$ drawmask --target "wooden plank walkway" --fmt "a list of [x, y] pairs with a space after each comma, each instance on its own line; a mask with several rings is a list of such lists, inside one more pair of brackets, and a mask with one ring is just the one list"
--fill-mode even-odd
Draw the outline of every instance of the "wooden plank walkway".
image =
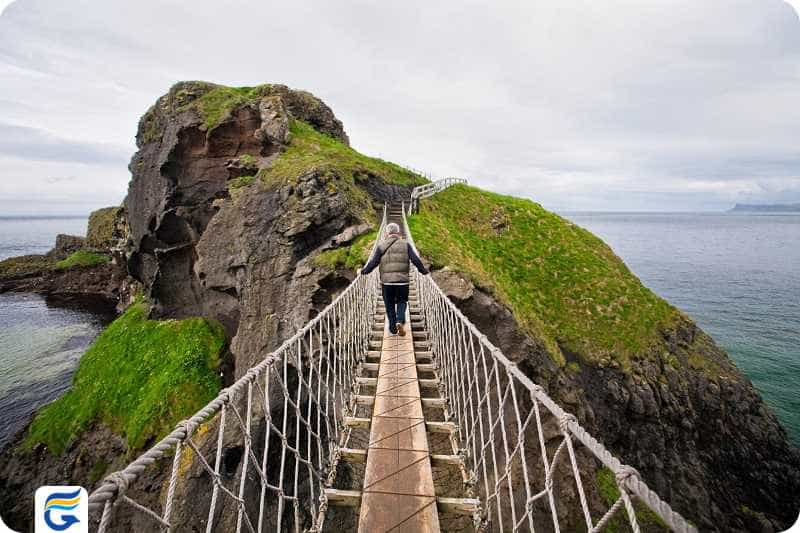
[[411, 326], [406, 322], [407, 336], [390, 336], [387, 327], [384, 331], [375, 400], [373, 410], [359, 522], [359, 533], [406, 532], [439, 532], [439, 523], [425, 422], [422, 407]]

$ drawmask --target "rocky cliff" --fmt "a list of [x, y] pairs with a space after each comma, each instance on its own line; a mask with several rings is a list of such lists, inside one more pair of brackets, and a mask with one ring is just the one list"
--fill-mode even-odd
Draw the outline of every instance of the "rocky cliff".
[[[171, 88], [141, 119], [137, 135], [138, 150], [129, 165], [132, 177], [124, 204], [125, 221], [118, 221], [116, 212], [100, 211], [92, 219], [111, 223], [89, 234], [84, 249], [115, 241], [129, 277], [118, 283], [139, 285], [153, 324], [172, 324], [175, 319], [201, 317], [223, 326], [227, 340], [219, 370], [223, 377], [218, 386], [228, 384], [277, 346], [325, 305], [352, 279], [352, 272], [341, 269], [335, 253], [375, 228], [382, 203], [409, 197], [411, 188], [427, 180], [399, 166], [352, 151], [340, 121], [326, 105], [311, 94], [279, 85], [233, 88], [201, 82], [182, 82]], [[160, 433], [138, 434], [134, 445], [123, 413], [105, 413], [100, 407], [93, 424], [84, 418], [66, 422], [64, 428], [84, 428], [70, 438], [39, 436], [35, 427], [48, 413], [39, 414], [31, 430], [20, 434], [0, 457], [0, 502], [4, 507], [4, 518], [18, 529], [27, 526], [34, 489], [46, 482], [70, 480], [91, 489], [105, 473], [124, 466], [124, 461], [157, 438]], [[148, 531], [151, 523], [144, 519], [122, 515], [117, 528]], [[90, 396], [101, 393], [77, 378], [90, 374], [82, 361], [73, 387]], [[148, 382], [152, 369], [141, 364], [135, 375], [119, 376], [120, 382]], [[125, 344], [128, 358], [137, 358], [136, 347], [123, 338], [102, 340], [109, 345]], [[173, 424], [207, 401], [191, 408], [149, 425]], [[160, 486], [160, 473], [149, 471], [147, 486]], [[141, 495], [143, 502], [159, 497], [157, 492]], [[115, 364], [115, 354], [107, 353], [108, 365]], [[118, 378], [103, 369], [92, 369], [114, 379]], [[63, 416], [75, 416], [67, 408]]]
[[[788, 523], [800, 505], [800, 457], [755, 390], [706, 335], [687, 318], [647, 291], [600, 241], [539, 208], [509, 206], [482, 192], [463, 203], [451, 191], [427, 201], [411, 225], [422, 251], [437, 269], [436, 278], [467, 315], [510, 357], [624, 461], [640, 469], [646, 481], [702, 529], [773, 531]], [[404, 199], [422, 178], [396, 165], [361, 155], [350, 148], [342, 124], [320, 99], [278, 84], [236, 89], [198, 81], [175, 84], [141, 119], [137, 135], [138, 150], [130, 164], [132, 179], [124, 205], [125, 221], [90, 234], [88, 244], [122, 242], [120, 257], [132, 283], [140, 285], [152, 322], [200, 316], [224, 328], [226, 343], [220, 369], [224, 386], [277, 346], [324, 306], [352, 279], [383, 202]], [[30, 509], [26, 497], [42, 482], [68, 479], [92, 488], [105, 473], [121, 467], [132, 450], [131, 436], [98, 418], [55, 453], [45, 440], [18, 449], [25, 433], [0, 458], [0, 502], [12, 511], [12, 525], [23, 528]], [[602, 504], [601, 471], [585, 457], [581, 466], [590, 483], [595, 475], [599, 486], [589, 490], [592, 506]], [[144, 504], [159, 498], [165, 478], [151, 469], [143, 483], [151, 493], [137, 495]], [[121, 529], [147, 531], [152, 523], [123, 512], [116, 525]], [[209, 486], [198, 474], [190, 473], [181, 491]], [[561, 254], [573, 245], [587, 246], [585, 255]], [[195, 511], [190, 502], [177, 512], [176, 520]], [[158, 432], [137, 436], [136, 442], [152, 443]], [[518, 293], [504, 288], [507, 281], [522, 282]], [[577, 285], [566, 274], [590, 273]], [[183, 415], [151, 425], [170, 427]], [[103, 211], [96, 220], [119, 219]], [[563, 498], [567, 506], [576, 506], [574, 495]], [[536, 247], [518, 246], [535, 237]]]
[[130, 225], [128, 272], [143, 284], [157, 316], [206, 316], [221, 321], [232, 340], [231, 347], [238, 375], [299, 327], [348, 280], [325, 268], [320, 268], [311, 260], [323, 250], [346, 244], [375, 225], [376, 211], [387, 200], [408, 196], [412, 187], [424, 180], [404, 169], [351, 151], [341, 123], [324, 103], [311, 94], [276, 85], [237, 89], [196, 82], [177, 84], [143, 116], [137, 136], [139, 148], [129, 167], [133, 176], [125, 203]]

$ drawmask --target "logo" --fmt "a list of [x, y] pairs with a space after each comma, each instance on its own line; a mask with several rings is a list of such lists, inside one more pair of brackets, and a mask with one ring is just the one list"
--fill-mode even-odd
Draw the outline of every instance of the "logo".
[[77, 486], [45, 486], [39, 488], [35, 494], [35, 533], [54, 532], [83, 533], [88, 532], [88, 496], [86, 490]]

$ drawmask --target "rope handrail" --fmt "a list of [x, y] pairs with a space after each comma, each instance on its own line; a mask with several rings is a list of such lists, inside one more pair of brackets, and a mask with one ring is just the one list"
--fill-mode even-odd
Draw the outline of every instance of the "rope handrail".
[[[367, 351], [376, 304], [375, 295], [379, 285], [378, 271], [365, 275], [360, 274], [322, 311], [210, 402], [120, 471], [109, 474], [89, 497], [90, 513], [101, 513], [97, 531], [103, 532], [108, 529], [120, 505], [124, 504], [152, 519], [157, 527], [168, 532], [175, 528], [172, 518], [180, 477], [186, 474], [186, 447], [199, 464], [199, 469], [210, 477], [213, 487], [208, 506], [206, 532], [213, 532], [223, 500], [233, 503], [236, 513], [236, 530], [261, 531], [268, 520], [273, 520], [277, 531], [285, 529], [284, 516], [287, 504], [294, 506], [293, 529], [301, 530], [301, 523], [311, 523], [311, 530], [319, 530], [328, 506], [323, 488], [333, 485], [340, 449], [347, 446], [351, 430], [345, 427], [344, 418], [355, 409], [356, 371]], [[128, 493], [145, 469], [174, 452], [166, 496], [160, 512], [130, 498]], [[243, 453], [238, 486], [223, 477], [223, 449], [230, 444], [243, 444]], [[254, 400], [261, 402], [262, 415], [267, 424], [260, 443], [261, 459], [257, 457], [253, 435]], [[270, 480], [267, 465], [271, 442], [276, 439], [280, 442], [280, 470], [277, 480]], [[260, 494], [257, 508], [248, 507], [245, 495], [246, 480], [251, 473], [256, 473]], [[211, 427], [216, 422], [216, 449], [213, 462], [204, 458], [203, 447], [214, 448], [212, 439], [202, 436], [198, 431], [201, 426]], [[280, 426], [272, 419], [271, 394], [277, 387], [284, 399]], [[293, 372], [298, 374], [296, 391], [290, 390], [289, 360], [295, 360]], [[387, 208], [385, 204], [378, 235], [383, 233], [387, 220]], [[241, 442], [228, 436], [231, 424], [241, 435]], [[309, 491], [301, 505], [301, 490]], [[267, 502], [278, 508], [266, 512]], [[266, 502], [267, 493], [276, 497]]]
[[[432, 351], [442, 385], [442, 395], [448, 399], [447, 417], [457, 423], [459, 439], [470, 462], [473, 480], [477, 486], [482, 477], [483, 486], [477, 488], [484, 506], [484, 521], [496, 520], [501, 531], [534, 528], [534, 506], [546, 498], [555, 531], [560, 530], [554, 495], [554, 470], [566, 447], [587, 531], [600, 531], [621, 506], [625, 507], [630, 525], [636, 533], [640, 530], [629, 492], [635, 495], [677, 533], [696, 532], [695, 528], [648, 487], [635, 469], [621, 462], [579, 424], [575, 416], [565, 411], [496, 347], [456, 306], [430, 276], [415, 276], [414, 281], [428, 328]], [[581, 479], [573, 437], [614, 474], [620, 496], [599, 521], [593, 522]], [[539, 404], [543, 405], [560, 427], [561, 440], [553, 454], [548, 456]], [[533, 486], [533, 465], [526, 464], [531, 448], [539, 448], [545, 485], [537, 492]], [[409, 243], [419, 255], [403, 208], [403, 226]], [[515, 490], [523, 492], [525, 505], [521, 507], [514, 495]], [[511, 470], [522, 471], [516, 484], [511, 481]], [[530, 408], [525, 409], [523, 394], [527, 394]], [[531, 417], [535, 419], [535, 433], [532, 429]], [[489, 397], [494, 390], [496, 398]]]

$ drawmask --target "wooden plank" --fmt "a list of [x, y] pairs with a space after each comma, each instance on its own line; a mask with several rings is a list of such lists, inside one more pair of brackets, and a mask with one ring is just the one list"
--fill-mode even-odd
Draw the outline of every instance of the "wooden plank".
[[446, 405], [446, 398], [422, 398], [421, 400], [424, 407], [435, 407], [444, 408]]
[[364, 395], [356, 395], [356, 401], [357, 405], [364, 406], [372, 406], [375, 400], [374, 396]]
[[460, 466], [463, 462], [462, 456], [457, 455], [431, 454], [431, 461], [433, 466]]
[[379, 533], [391, 531], [426, 532], [439, 532], [439, 523], [428, 442], [417, 373], [417, 361], [412, 331], [405, 336], [389, 336], [386, 331], [382, 344], [380, 364], [378, 370], [370, 430], [370, 439], [366, 455], [366, 464], [358, 531], [362, 533]]
[[367, 450], [363, 449], [345, 448], [340, 449], [341, 458], [349, 462], [354, 463], [365, 463], [367, 458]]
[[344, 419], [344, 425], [348, 427], [362, 429], [370, 429], [371, 420], [367, 418], [351, 417], [346, 416]]
[[468, 515], [473, 515], [480, 510], [480, 500], [471, 498], [437, 498], [437, 506], [439, 511], [443, 513], [450, 513]]
[[432, 433], [454, 433], [457, 431], [457, 427], [455, 423], [451, 422], [426, 422], [425, 425], [427, 430]]
[[338, 506], [359, 507], [361, 502], [361, 492], [359, 491], [333, 489], [327, 487], [324, 491], [330, 505]]

